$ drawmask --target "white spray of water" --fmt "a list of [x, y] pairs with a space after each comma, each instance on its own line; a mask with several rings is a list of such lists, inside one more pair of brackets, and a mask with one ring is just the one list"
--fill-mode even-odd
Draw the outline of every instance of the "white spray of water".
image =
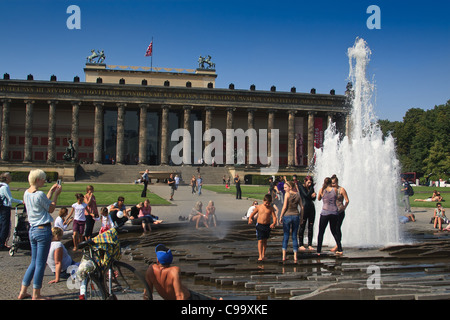
[[[350, 134], [341, 140], [333, 124], [325, 132], [323, 150], [316, 149], [316, 162], [314, 170], [317, 191], [321, 188], [324, 178], [336, 174], [339, 179], [339, 184], [347, 190], [350, 201], [342, 227], [342, 243], [344, 247], [366, 247], [381, 246], [398, 243], [400, 238], [398, 214], [398, 195], [400, 183], [399, 178], [399, 162], [396, 157], [394, 141], [391, 136], [385, 138], [376, 123], [372, 100], [374, 85], [367, 80], [366, 71], [371, 52], [366, 43], [363, 39], [356, 39], [355, 45], [348, 49], [348, 53], [350, 68], [349, 79], [353, 85], [353, 89]], [[324, 239], [324, 244], [334, 246], [335, 242], [328, 230]], [[316, 200], [316, 213], [320, 214], [322, 202]], [[316, 236], [318, 222], [316, 225]]]

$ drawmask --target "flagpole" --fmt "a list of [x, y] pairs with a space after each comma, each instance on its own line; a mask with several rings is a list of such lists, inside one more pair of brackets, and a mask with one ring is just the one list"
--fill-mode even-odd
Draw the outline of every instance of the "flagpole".
[[153, 70], [153, 66], [152, 68], [153, 62], [153, 36], [152, 38], [152, 42], [151, 40], [152, 45], [152, 49], [151, 60], [151, 67], [150, 71], [152, 72]]

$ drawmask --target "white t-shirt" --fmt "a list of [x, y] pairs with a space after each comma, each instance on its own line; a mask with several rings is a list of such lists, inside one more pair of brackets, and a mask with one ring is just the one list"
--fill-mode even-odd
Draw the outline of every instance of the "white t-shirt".
[[248, 209], [246, 217], [249, 218], [250, 216], [253, 212], [256, 206], [253, 205]]
[[63, 249], [63, 254], [61, 264], [61, 271], [67, 270], [67, 269], [72, 263], [72, 259], [70, 255], [68, 253], [64, 245], [59, 241], [52, 241], [51, 244], [50, 250], [48, 255], [47, 262], [48, 265], [52, 271], [54, 273], [56, 269], [54, 255], [56, 249], [61, 248]]
[[65, 230], [66, 232], [68, 225], [65, 225], [63, 219], [59, 216], [55, 219], [54, 226], [55, 227], [61, 228], [64, 232]]
[[73, 209], [74, 207], [74, 220], [81, 221], [86, 221], [85, 214], [85, 209], [87, 206], [87, 204], [86, 203], [78, 204], [79, 203], [74, 203], [72, 206]]
[[106, 215], [108, 216], [103, 216], [101, 217], [102, 221], [102, 227], [107, 227], [111, 228], [113, 227], [113, 223], [111, 219], [110, 215]]

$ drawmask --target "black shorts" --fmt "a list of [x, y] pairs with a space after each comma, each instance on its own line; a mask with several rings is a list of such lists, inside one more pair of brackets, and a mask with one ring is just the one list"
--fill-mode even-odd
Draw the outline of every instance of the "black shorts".
[[268, 239], [270, 236], [270, 230], [271, 232], [270, 224], [261, 224], [257, 223], [256, 226], [256, 230], [257, 240], [259, 240]]
[[212, 300], [212, 298], [199, 293], [188, 289], [190, 294], [190, 297], [186, 300]]

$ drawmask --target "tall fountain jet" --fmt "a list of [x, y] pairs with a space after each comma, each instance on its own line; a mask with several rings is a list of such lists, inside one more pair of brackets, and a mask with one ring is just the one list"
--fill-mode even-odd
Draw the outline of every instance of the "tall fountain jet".
[[[325, 131], [323, 148], [315, 150], [316, 158], [314, 173], [316, 184], [315, 188], [316, 192], [321, 188], [324, 178], [336, 174], [339, 179], [339, 184], [347, 190], [350, 202], [345, 213], [345, 217], [342, 227], [342, 243], [345, 252], [345, 247], [376, 247], [400, 243], [398, 204], [398, 199], [400, 187], [400, 167], [395, 150], [394, 140], [390, 135], [384, 138], [373, 111], [373, 99], [374, 85], [366, 78], [367, 66], [370, 59], [371, 52], [363, 38], [357, 38], [353, 47], [348, 49], [349, 67], [349, 80], [353, 85], [350, 97], [352, 106], [349, 135], [341, 139], [333, 124]], [[324, 244], [335, 245], [332, 235], [327, 231], [324, 240]], [[323, 203], [316, 200], [316, 211], [319, 216]], [[316, 236], [318, 222], [316, 218]]]

